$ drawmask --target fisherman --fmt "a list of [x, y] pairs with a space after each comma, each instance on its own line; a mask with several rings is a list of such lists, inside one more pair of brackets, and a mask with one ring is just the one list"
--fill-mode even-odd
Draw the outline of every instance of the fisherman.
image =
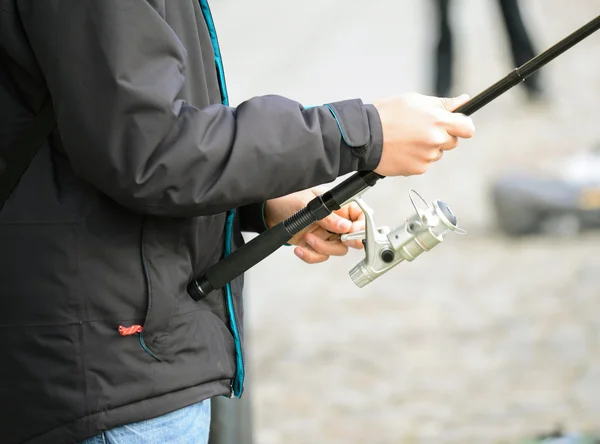
[[[420, 174], [475, 131], [471, 119], [451, 111], [467, 101], [467, 96], [444, 99], [408, 93], [369, 104], [353, 99], [307, 108], [292, 99], [276, 96], [254, 97], [235, 107], [229, 105], [224, 72], [213, 20], [206, 0], [0, 0], [0, 182], [36, 136], [44, 141], [0, 211], [0, 398], [0, 441], [4, 443], [203, 443], [207, 440], [210, 417], [210, 397], [242, 395], [244, 371], [241, 277], [197, 302], [185, 292], [188, 282], [242, 244], [241, 231], [260, 232], [290, 216], [315, 195], [310, 189], [353, 171], [374, 170], [385, 177]], [[314, 264], [348, 251], [335, 234], [361, 229], [360, 212], [347, 206], [293, 239], [297, 257]], [[364, 67], [340, 66], [340, 76], [346, 70]]]

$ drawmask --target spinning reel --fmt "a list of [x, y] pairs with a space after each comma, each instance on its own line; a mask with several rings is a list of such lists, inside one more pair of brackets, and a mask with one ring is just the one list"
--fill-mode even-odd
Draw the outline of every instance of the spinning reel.
[[[341, 236], [341, 241], [362, 240], [365, 250], [365, 258], [350, 270], [349, 274], [353, 282], [361, 288], [379, 277], [403, 261], [412, 261], [424, 252], [430, 250], [443, 241], [445, 235], [450, 232], [455, 232], [459, 234], [467, 234], [464, 230], [458, 228], [456, 217], [447, 204], [440, 200], [436, 200], [430, 205], [415, 191], [411, 189], [409, 195], [415, 213], [400, 226], [392, 230], [388, 227], [375, 228], [372, 209], [365, 203], [361, 195], [351, 199], [361, 208], [365, 215], [365, 230], [359, 231]], [[415, 201], [416, 197], [425, 204], [425, 208], [419, 207]]]

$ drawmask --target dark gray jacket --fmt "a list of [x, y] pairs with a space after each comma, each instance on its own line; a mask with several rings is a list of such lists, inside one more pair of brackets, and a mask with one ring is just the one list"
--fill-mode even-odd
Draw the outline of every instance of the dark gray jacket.
[[[0, 157], [12, 150], [50, 93], [58, 123], [0, 213], [0, 443], [74, 443], [115, 426], [154, 417], [216, 395], [230, 395], [233, 375], [240, 374], [243, 356], [236, 357], [236, 339], [242, 340], [241, 278], [233, 282], [230, 314], [225, 290], [216, 291], [197, 303], [185, 293], [188, 282], [223, 256], [226, 211], [235, 209], [234, 248], [242, 243], [240, 230], [262, 230], [260, 208], [264, 200], [320, 184], [352, 171], [373, 169], [379, 162], [382, 143], [381, 125], [376, 110], [356, 99], [305, 109], [297, 102], [277, 96], [255, 97], [234, 108], [228, 105], [212, 21], [205, 0], [0, 0]], [[121, 336], [119, 326], [143, 325], [142, 334]]]

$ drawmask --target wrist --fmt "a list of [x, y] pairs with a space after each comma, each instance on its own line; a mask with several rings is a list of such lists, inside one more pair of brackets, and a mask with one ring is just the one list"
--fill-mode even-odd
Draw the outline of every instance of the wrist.
[[[274, 226], [275, 224], [269, 221], [269, 219], [267, 215], [268, 210], [267, 209], [267, 205], [270, 201], [264, 201], [262, 205], [262, 218], [264, 225], [267, 230]], [[291, 246], [291, 244], [287, 243], [283, 244], [286, 246]]]
[[276, 223], [273, 219], [273, 212], [271, 207], [272, 203], [273, 205], [272, 200], [268, 200], [263, 203], [262, 208], [262, 219], [265, 227], [268, 229], [272, 228]]

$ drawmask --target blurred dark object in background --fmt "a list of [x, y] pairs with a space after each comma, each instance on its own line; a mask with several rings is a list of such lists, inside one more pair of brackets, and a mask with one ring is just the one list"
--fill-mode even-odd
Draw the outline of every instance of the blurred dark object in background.
[[588, 435], [578, 434], [567, 434], [563, 435], [562, 433], [558, 435], [553, 434], [553, 435], [542, 436], [538, 438], [531, 440], [524, 441], [524, 442], [520, 444], [600, 444], [600, 438]]
[[568, 434], [555, 437], [548, 437], [539, 439], [529, 440], [522, 443], [523, 444], [600, 444], [600, 438], [595, 437], [586, 435], [572, 434]]
[[557, 426], [552, 432], [541, 434], [536, 437], [536, 438], [522, 442], [521, 444], [600, 444], [600, 439], [599, 437], [586, 434], [574, 433], [564, 433], [562, 426]]
[[212, 411], [209, 444], [253, 444], [252, 407], [252, 401], [246, 388], [244, 395], [241, 399], [231, 399], [224, 397], [211, 398], [211, 409]]
[[[449, 10], [451, 0], [435, 0], [438, 14], [438, 36], [435, 63], [435, 95], [439, 97], [450, 97], [454, 94], [452, 90], [454, 69], [453, 63], [454, 57], [454, 47]], [[501, 11], [509, 42], [515, 68], [522, 65], [536, 55], [533, 44], [525, 25], [519, 7], [518, 0], [496, 0]], [[530, 76], [523, 84], [530, 100], [534, 101], [542, 98], [543, 92], [540, 83], [540, 76], [539, 72]]]
[[510, 236], [518, 236], [534, 234], [543, 234], [557, 236], [574, 236], [586, 229], [600, 228], [600, 146], [586, 153], [575, 156], [566, 161], [563, 168], [556, 177], [549, 178], [527, 173], [513, 174], [502, 177], [492, 184], [492, 202], [496, 214], [497, 224], [501, 231]]
[[[209, 444], [254, 444], [254, 429], [253, 425], [254, 421], [253, 410], [252, 381], [250, 375], [246, 375], [244, 396], [240, 398], [215, 397], [211, 399], [211, 420], [209, 440]], [[246, 344], [246, 354], [250, 349], [251, 345], [247, 339]], [[244, 292], [244, 303], [246, 303], [247, 296]]]

